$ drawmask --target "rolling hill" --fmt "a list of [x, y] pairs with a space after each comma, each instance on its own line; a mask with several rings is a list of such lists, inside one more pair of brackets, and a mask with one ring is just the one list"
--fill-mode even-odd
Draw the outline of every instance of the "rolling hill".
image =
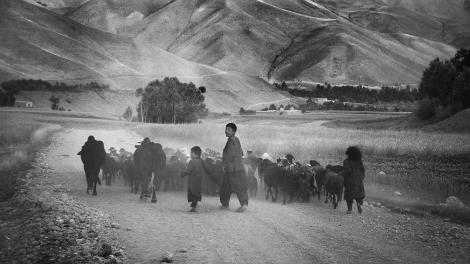
[[264, 80], [277, 81], [300, 80], [319, 83], [380, 85], [387, 84], [417, 84], [423, 70], [434, 57], [450, 58], [458, 47], [470, 46], [470, 1], [466, 0], [216, 0], [41, 0], [1, 0], [0, 5], [0, 34], [4, 36], [0, 45], [0, 81], [15, 78], [39, 78], [51, 81], [78, 82], [96, 81], [109, 83], [112, 88], [132, 90], [143, 86], [151, 80], [174, 75], [187, 82], [191, 82], [208, 87], [207, 102], [211, 111], [234, 111], [241, 107], [285, 99], [284, 95], [278, 93]]
[[453, 55], [455, 47], [470, 45], [470, 35], [466, 26], [469, 20], [469, 12], [463, 8], [464, 0], [445, 1], [403, 0], [369, 0], [365, 1], [347, 0], [340, 1], [286, 0], [200, 0], [196, 1], [174, 0], [148, 0], [140, 1], [90, 0], [69, 14], [69, 17], [83, 24], [106, 31], [131, 37], [143, 46], [155, 45], [188, 60], [225, 70], [266, 77], [276, 80], [290, 80], [301, 79], [307, 81], [329, 82], [335, 84], [348, 83], [373, 85], [396, 83], [416, 84], [424, 67], [435, 57], [447, 58]]
[[0, 5], [0, 34], [2, 38], [0, 45], [0, 81], [14, 78], [39, 79], [51, 81], [60, 81], [72, 83], [95, 81], [109, 84], [114, 89], [123, 89], [132, 90], [145, 85], [152, 80], [169, 76], [176, 76], [187, 82], [191, 81], [198, 85], [203, 85], [207, 87], [207, 103], [211, 111], [236, 111], [241, 106], [249, 105], [265, 101], [283, 99], [282, 95], [275, 93], [269, 84], [258, 78], [233, 72], [222, 71], [213, 67], [191, 62], [155, 46], [148, 45], [144, 46], [130, 37], [116, 35], [85, 26], [47, 9], [21, 1], [9, 0], [1, 0]]

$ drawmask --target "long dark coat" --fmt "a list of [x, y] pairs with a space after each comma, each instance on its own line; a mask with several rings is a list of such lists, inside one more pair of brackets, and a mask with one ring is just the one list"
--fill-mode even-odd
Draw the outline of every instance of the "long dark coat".
[[242, 156], [243, 158], [243, 153], [239, 139], [235, 136], [230, 136], [232, 137], [229, 137], [225, 146], [223, 150], [223, 154], [222, 161], [224, 168], [224, 172], [228, 172], [229, 173], [233, 172], [244, 171], [245, 169], [243, 163]]
[[345, 189], [344, 196], [344, 200], [349, 201], [355, 199], [364, 199], [365, 197], [364, 183], [365, 173], [365, 169], [361, 160], [354, 161], [346, 159], [343, 163], [344, 169], [343, 175], [344, 177], [344, 185]]
[[202, 195], [202, 180], [205, 174], [208, 169], [202, 159], [199, 158], [195, 159], [191, 159], [187, 167], [183, 172], [182, 176], [188, 176], [188, 195], [187, 193], [188, 202], [201, 201]]

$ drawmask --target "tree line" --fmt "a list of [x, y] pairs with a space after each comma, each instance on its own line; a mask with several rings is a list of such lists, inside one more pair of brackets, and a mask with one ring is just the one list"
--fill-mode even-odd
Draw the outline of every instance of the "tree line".
[[92, 91], [99, 92], [104, 91], [109, 89], [109, 85], [105, 84], [101, 84], [96, 82], [91, 82], [83, 84], [69, 84], [61, 82], [50, 83], [50, 82], [38, 79], [37, 80], [31, 79], [20, 79], [16, 80], [11, 80], [0, 83], [3, 90], [9, 92], [13, 93], [17, 93], [21, 91], [66, 91], [73, 92]]
[[295, 88], [289, 87], [289, 85], [284, 82], [280, 83], [273, 83], [274, 87], [280, 90], [289, 92], [291, 94], [298, 97], [309, 98], [326, 98], [330, 100], [338, 100], [344, 102], [365, 103], [370, 104], [380, 102], [412, 101], [418, 100], [418, 90], [407, 87], [403, 89], [399, 89], [390, 87], [382, 87], [379, 89], [370, 89], [361, 85], [357, 86], [348, 85], [338, 86], [333, 86], [327, 83], [323, 84], [318, 84], [311, 89]]
[[427, 119], [435, 117], [442, 119], [470, 107], [470, 49], [460, 49], [451, 59], [442, 61], [438, 58], [432, 61], [428, 67], [424, 70], [419, 87], [419, 105], [416, 114], [420, 119]]

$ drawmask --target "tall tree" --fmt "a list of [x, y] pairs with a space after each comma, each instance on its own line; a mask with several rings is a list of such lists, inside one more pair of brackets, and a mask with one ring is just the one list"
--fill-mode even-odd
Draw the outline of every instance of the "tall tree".
[[124, 112], [123, 115], [124, 119], [128, 120], [126, 121], [130, 121], [132, 120], [133, 112], [132, 108], [129, 105]]
[[205, 86], [197, 88], [193, 83], [182, 83], [175, 77], [169, 78], [167, 77], [162, 80], [156, 80], [149, 83], [143, 91], [140, 104], [146, 109], [145, 111], [148, 121], [159, 123], [184, 123], [195, 122], [199, 118], [205, 117], [207, 115], [208, 111], [204, 103], [204, 96], [203, 94], [206, 90]]
[[[135, 92], [135, 96], [139, 98], [141, 100], [142, 100], [142, 98], [144, 91], [142, 88], [137, 88]], [[142, 124], [144, 122], [143, 115], [143, 106], [142, 101], [140, 101], [138, 108], [139, 109], [141, 109], [137, 111], [141, 113], [140, 114]]]

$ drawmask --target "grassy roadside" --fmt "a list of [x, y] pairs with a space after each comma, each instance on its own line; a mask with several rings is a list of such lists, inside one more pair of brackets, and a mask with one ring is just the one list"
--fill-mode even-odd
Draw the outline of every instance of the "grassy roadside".
[[0, 118], [1, 122], [0, 131], [0, 183], [0, 202], [9, 198], [14, 194], [17, 183], [18, 175], [29, 167], [37, 151], [43, 146], [48, 143], [52, 133], [61, 127], [57, 125], [52, 125], [42, 124], [34, 120], [31, 115], [16, 113], [15, 114], [0, 112]]

